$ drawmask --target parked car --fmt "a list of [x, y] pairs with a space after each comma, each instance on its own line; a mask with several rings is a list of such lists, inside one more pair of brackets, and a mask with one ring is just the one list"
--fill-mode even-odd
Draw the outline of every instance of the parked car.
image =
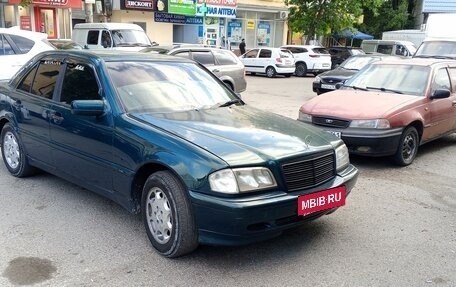
[[271, 78], [277, 75], [282, 75], [286, 77], [290, 77], [294, 73], [295, 69], [295, 60], [293, 56], [290, 51], [282, 48], [275, 48], [266, 47], [262, 48], [258, 48], [252, 49], [248, 51], [244, 54], [239, 57], [245, 67], [246, 71], [253, 75], [259, 73], [266, 74], [267, 77]]
[[65, 50], [72, 49], [76, 49], [80, 50], [85, 48], [84, 47], [75, 42], [70, 39], [48, 39], [48, 42], [56, 49], [61, 49]]
[[348, 80], [341, 89], [323, 94], [310, 100], [302, 105], [299, 112], [299, 119], [328, 131], [342, 138], [352, 154], [371, 156], [391, 156], [398, 165], [405, 166], [411, 164], [415, 158], [420, 145], [456, 131], [456, 94], [454, 88], [456, 84], [456, 61], [429, 59], [405, 59], [393, 60], [389, 59], [372, 63]]
[[276, 236], [285, 230], [334, 211], [345, 204], [345, 199], [354, 186], [359, 171], [349, 163], [348, 151], [343, 141], [312, 126], [249, 106], [202, 65], [190, 60], [166, 55], [113, 51], [73, 50], [57, 50], [40, 53], [9, 82], [0, 85], [0, 121], [2, 157], [7, 170], [15, 177], [30, 176], [37, 167], [109, 198], [133, 213], [141, 213], [148, 237], [156, 251], [166, 257], [175, 257], [191, 252], [199, 243], [229, 245], [246, 244]]
[[347, 59], [352, 56], [365, 54], [365, 53], [360, 47], [344, 46], [332, 46], [334, 47], [329, 47], [328, 50], [331, 56], [331, 63], [332, 61], [331, 69], [335, 68]]
[[180, 45], [175, 47], [157, 46], [143, 49], [141, 52], [165, 54], [187, 58], [197, 61], [206, 67], [218, 77], [229, 87], [235, 92], [240, 93], [246, 90], [247, 84], [245, 77], [245, 68], [243, 64], [233, 52], [229, 50], [207, 47], [196, 45]]
[[313, 91], [317, 93], [317, 95], [327, 92], [335, 90], [337, 84], [342, 84], [351, 77], [368, 64], [377, 61], [381, 60], [385, 58], [394, 57], [382, 54], [360, 54], [350, 57], [335, 69], [325, 72], [316, 76], [312, 85]]
[[302, 77], [310, 73], [317, 75], [320, 73], [331, 69], [331, 56], [326, 48], [321, 46], [309, 45], [288, 45], [280, 47], [291, 51], [296, 61], [296, 66], [295, 75], [301, 77]]
[[54, 48], [46, 42], [47, 34], [23, 30], [20, 30], [19, 27], [11, 27], [9, 28], [0, 28], [0, 80], [8, 80], [28, 61], [35, 55], [42, 51], [51, 50]]
[[416, 50], [415, 46], [412, 42], [408, 41], [388, 40], [363, 40], [361, 44], [361, 48], [367, 53], [379, 53], [389, 55], [410, 57], [415, 54]]

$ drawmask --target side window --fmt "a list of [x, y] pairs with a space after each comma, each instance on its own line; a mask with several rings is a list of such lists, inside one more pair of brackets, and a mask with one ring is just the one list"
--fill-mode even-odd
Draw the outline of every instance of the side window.
[[172, 55], [175, 56], [176, 56], [190, 59], [190, 55], [188, 51], [183, 51], [185, 52], [181, 52], [174, 54]]
[[63, 81], [60, 101], [67, 104], [71, 104], [72, 101], [77, 100], [100, 100], [101, 98], [99, 94], [99, 88], [95, 73], [91, 67], [85, 64], [71, 62], [66, 64], [65, 75]]
[[452, 91], [454, 93], [456, 93], [456, 67], [451, 67], [450, 69], [449, 67], [450, 81], [451, 79]]
[[223, 50], [219, 51], [213, 51], [215, 57], [219, 65], [235, 65], [238, 63], [236, 57], [233, 53], [229, 52], [221, 52], [226, 50]]
[[102, 39], [101, 43], [104, 48], [107, 48], [112, 46], [112, 42], [110, 34], [107, 30], [103, 30], [102, 33]]
[[30, 93], [31, 88], [34, 80], [38, 65], [36, 65], [24, 78], [18, 86], [17, 89], [20, 90]]
[[215, 63], [215, 61], [214, 57], [210, 51], [199, 51], [195, 52], [192, 52], [192, 55], [193, 59], [203, 65], [214, 65]]
[[252, 50], [251, 50], [244, 55], [244, 58], [256, 58], [258, 53], [258, 50], [256, 49]]
[[434, 80], [432, 84], [431, 95], [438, 89], [447, 89], [451, 91], [451, 88], [449, 76], [447, 70], [444, 68], [438, 70], [434, 78]]
[[0, 56], [3, 55], [14, 55], [15, 53], [10, 44], [4, 36], [5, 35], [0, 34]]
[[99, 31], [97, 30], [90, 30], [89, 32], [88, 30], [87, 43], [89, 45], [98, 45], [99, 33]]
[[271, 50], [267, 49], [263, 49], [260, 51], [259, 58], [271, 58], [272, 52]]
[[392, 55], [393, 45], [383, 44], [379, 44], [377, 48], [377, 52], [380, 53], [385, 54]]
[[10, 36], [12, 40], [23, 54], [28, 53], [33, 47], [35, 43], [35, 42], [24, 37], [15, 35], [10, 35]]
[[35, 76], [32, 85], [30, 92], [35, 95], [49, 99], [52, 99], [58, 76], [61, 65], [61, 62], [57, 61], [42, 61], [39, 65]]

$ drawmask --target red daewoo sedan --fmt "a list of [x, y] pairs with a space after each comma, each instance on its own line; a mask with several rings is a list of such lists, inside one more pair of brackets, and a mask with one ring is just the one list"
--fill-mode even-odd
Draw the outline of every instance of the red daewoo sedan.
[[315, 97], [302, 105], [299, 112], [299, 120], [317, 126], [342, 138], [352, 154], [371, 156], [391, 156], [398, 165], [405, 166], [411, 164], [415, 158], [419, 145], [456, 131], [456, 61], [441, 59], [397, 59], [372, 63], [347, 81], [340, 89]]

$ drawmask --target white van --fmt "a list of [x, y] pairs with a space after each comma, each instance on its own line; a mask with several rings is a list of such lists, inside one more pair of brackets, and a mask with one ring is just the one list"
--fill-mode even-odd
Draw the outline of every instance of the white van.
[[453, 28], [456, 24], [456, 13], [434, 13], [429, 15], [425, 27], [425, 35], [426, 37], [416, 52], [415, 57], [438, 57], [440, 58], [445, 57], [453, 59], [456, 59], [456, 32]]
[[154, 42], [151, 42], [144, 30], [139, 25], [128, 23], [111, 23], [84, 23], [76, 24], [72, 33], [72, 40], [77, 43], [88, 49], [108, 49], [125, 50], [138, 51], [146, 47], [150, 47], [154, 45]]
[[361, 44], [361, 48], [367, 53], [378, 53], [390, 55], [405, 56], [409, 57], [413, 55], [416, 51], [415, 45], [411, 42], [407, 41], [385, 40], [363, 40]]

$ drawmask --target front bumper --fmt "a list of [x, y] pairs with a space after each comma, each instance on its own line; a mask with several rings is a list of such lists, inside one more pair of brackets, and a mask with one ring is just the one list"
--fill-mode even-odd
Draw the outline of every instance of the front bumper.
[[199, 240], [201, 244], [218, 245], [238, 245], [247, 244], [277, 236], [284, 230], [297, 226], [305, 222], [335, 211], [337, 208], [330, 209], [303, 216], [297, 216], [298, 202], [299, 196], [345, 185], [347, 197], [357, 181], [358, 171], [354, 166], [350, 165], [332, 180], [315, 188], [289, 193], [278, 190], [264, 194], [248, 196], [239, 198], [221, 198], [195, 192], [190, 192], [199, 232]]
[[348, 149], [350, 154], [369, 156], [389, 156], [394, 154], [397, 151], [404, 127], [383, 130], [371, 129], [359, 129], [355, 128], [339, 129], [334, 129], [316, 125], [317, 127], [330, 132], [341, 132], [341, 137]]

